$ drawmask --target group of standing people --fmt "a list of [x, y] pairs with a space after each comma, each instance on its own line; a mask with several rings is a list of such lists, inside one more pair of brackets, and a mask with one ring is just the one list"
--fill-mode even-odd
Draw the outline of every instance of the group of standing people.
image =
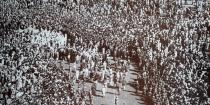
[[[98, 83], [102, 83], [102, 95], [105, 96], [107, 88], [109, 87], [113, 87], [118, 89], [118, 94], [120, 94], [120, 92], [121, 88], [125, 89], [126, 82], [127, 76], [129, 71], [130, 61], [123, 60], [119, 58], [115, 58], [118, 60], [113, 60], [112, 56], [111, 58], [110, 56], [110, 52], [107, 50], [106, 52], [104, 47], [102, 52], [98, 52], [98, 48], [101, 46], [96, 46], [101, 44], [97, 43], [99, 44], [96, 43], [96, 45], [92, 45], [91, 47], [87, 45], [84, 45], [88, 47], [82, 47], [83, 50], [79, 50], [74, 63], [72, 64], [75, 65], [71, 68], [73, 73], [75, 73], [75, 82], [78, 81], [82, 80], [85, 81], [89, 81], [93, 83], [91, 89], [93, 94], [97, 93], [96, 92], [97, 85]], [[79, 42], [82, 43], [87, 44], [84, 42]], [[78, 40], [76, 41], [80, 41], [82, 40]], [[91, 48], [91, 50], [89, 49], [87, 48]]]

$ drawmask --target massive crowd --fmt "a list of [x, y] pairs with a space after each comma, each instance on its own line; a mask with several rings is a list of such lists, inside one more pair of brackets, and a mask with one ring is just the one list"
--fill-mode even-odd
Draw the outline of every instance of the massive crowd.
[[[4, 95], [4, 97], [8, 96], [12, 99], [13, 89], [23, 93], [19, 96], [31, 96], [23, 98], [27, 100], [22, 102], [33, 102], [37, 101], [42, 102], [55, 102], [55, 100], [65, 100], [61, 102], [74, 99], [74, 102], [84, 102], [79, 100], [85, 100], [86, 95], [82, 94], [87, 92], [78, 91], [76, 92], [69, 92], [70, 90], [74, 91], [81, 88], [78, 85], [77, 89], [68, 89], [73, 87], [75, 83], [81, 84], [86, 83], [80, 81], [93, 81], [93, 86], [92, 90], [86, 93], [89, 94], [89, 100], [93, 100], [91, 94], [94, 94], [97, 81], [103, 81], [104, 86], [103, 91], [103, 95], [105, 95], [105, 91], [109, 84], [117, 87], [120, 94], [121, 85], [125, 85], [126, 81], [124, 77], [129, 70], [129, 62], [134, 62], [138, 65], [140, 70], [137, 83], [142, 86], [135, 86], [143, 90], [144, 94], [152, 97], [153, 101], [157, 104], [207, 104], [208, 97], [207, 90], [209, 88], [208, 79], [208, 56], [206, 53], [210, 42], [209, 35], [210, 30], [209, 17], [209, 4], [205, 1], [198, 1], [194, 4], [190, 5], [186, 5], [179, 2], [159, 1], [155, 0], [137, 1], [121, 1], [109, 0], [103, 1], [91, 0], [85, 1], [81, 0], [65, 1], [60, 1], [48, 0], [45, 2], [40, 1], [36, 2], [29, 0], [25, 0], [28, 2], [8, 1], [1, 1], [2, 19], [1, 24], [1, 28], [4, 38], [1, 42], [1, 47], [3, 60], [7, 66], [1, 67], [8, 67], [1, 70], [3, 87], [12, 87], [4, 89], [8, 95]], [[58, 48], [52, 53], [52, 57], [44, 57], [46, 53], [42, 53], [38, 51], [34, 55], [34, 44], [29, 46], [31, 33], [22, 33], [20, 36], [16, 33], [11, 33], [10, 29], [24, 29], [31, 25], [35, 26], [36, 29], [43, 30], [52, 30], [56, 32], [60, 31], [70, 37], [70, 41], [71, 45], [66, 48]], [[70, 58], [76, 58], [72, 61], [74, 65], [71, 73], [67, 72], [61, 68], [56, 66], [52, 66], [55, 61], [49, 60], [53, 57], [53, 59], [67, 60]], [[46, 95], [45, 92], [49, 89], [53, 89], [54, 93], [60, 93], [59, 89], [66, 90], [67, 93], [63, 93], [59, 99], [53, 99], [54, 94]], [[34, 89], [36, 88], [43, 89], [37, 96], [30, 92], [38, 92], [33, 90], [23, 92], [23, 89]], [[53, 79], [58, 80], [58, 78], [65, 81], [58, 81], [61, 86], [51, 87], [46, 87], [54, 84]], [[21, 80], [24, 85], [17, 89], [13, 83]], [[70, 47], [77, 54], [68, 54], [68, 47]], [[73, 93], [70, 98], [66, 99], [63, 94], [68, 94]], [[10, 5], [14, 7], [9, 10], [3, 9]], [[111, 56], [114, 58], [114, 63], [107, 59]], [[33, 79], [22, 79], [17, 77], [26, 77], [24, 78], [37, 77]], [[21, 40], [17, 37], [13, 39], [12, 35], [19, 36]], [[33, 88], [21, 88], [21, 87], [34, 86]], [[18, 44], [11, 44], [15, 42], [19, 40]], [[47, 68], [40, 68], [41, 64]], [[35, 82], [36, 78], [42, 81]], [[38, 46], [39, 50], [44, 47]], [[76, 75], [70, 76], [73, 72]], [[15, 102], [20, 101], [15, 98]], [[12, 53], [7, 54], [8, 50]], [[23, 69], [20, 65], [24, 64]], [[9, 41], [12, 43], [5, 44]], [[61, 57], [63, 55], [67, 56]]]
[[[120, 94], [121, 88], [125, 90], [126, 80], [126, 75], [129, 69], [129, 63], [124, 60], [116, 60], [116, 62], [111, 62], [108, 59], [108, 51], [103, 50], [100, 55], [97, 50], [100, 44], [88, 44], [84, 42], [80, 39], [76, 40], [76, 43], [82, 43], [76, 47], [78, 48], [73, 48], [75, 52], [76, 49], [78, 53], [73, 56], [70, 54], [65, 56], [61, 55], [60, 47], [54, 49], [49, 51], [45, 46], [46, 44], [42, 45], [18, 39], [12, 42], [4, 42], [5, 46], [2, 47], [2, 54], [1, 77], [1, 94], [3, 98], [2, 102], [9, 104], [15, 103], [22, 104], [36, 103], [37, 104], [55, 104], [59, 103], [64, 104], [87, 104], [87, 97], [91, 104], [92, 102], [92, 95], [96, 95], [96, 88], [98, 81], [102, 82], [105, 86], [101, 89], [104, 97], [105, 95], [106, 88], [110, 87], [116, 87], [119, 92], [115, 94]], [[31, 40], [29, 36], [35, 35], [27, 31], [26, 32], [29, 34], [25, 34], [25, 31], [14, 33], [12, 36], [21, 35], [21, 39]], [[91, 90], [85, 91], [84, 83], [88, 81], [94, 82]], [[75, 59], [71, 65], [68, 61], [69, 67], [70, 66], [68, 70], [65, 70], [65, 62], [69, 59]], [[51, 37], [46, 37], [49, 35], [46, 35], [41, 38], [47, 38], [51, 39]], [[64, 52], [68, 50], [68, 48], [62, 48]], [[12, 43], [16, 43], [14, 47]], [[21, 46], [26, 44], [28, 46]], [[32, 31], [38, 31], [36, 30], [29, 30]], [[104, 44], [105, 42], [101, 43]]]

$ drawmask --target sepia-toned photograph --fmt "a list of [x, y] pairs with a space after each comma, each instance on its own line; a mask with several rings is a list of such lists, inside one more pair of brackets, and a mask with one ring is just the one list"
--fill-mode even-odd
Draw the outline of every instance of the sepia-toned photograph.
[[0, 105], [210, 105], [210, 0], [0, 0]]

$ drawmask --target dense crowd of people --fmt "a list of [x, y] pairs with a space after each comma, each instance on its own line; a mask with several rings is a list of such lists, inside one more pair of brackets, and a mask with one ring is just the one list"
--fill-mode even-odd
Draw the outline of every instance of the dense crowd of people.
[[[59, 47], [52, 51], [47, 51], [47, 47], [41, 47], [46, 45], [45, 44], [41, 45], [34, 44], [29, 41], [16, 40], [11, 43], [9, 42], [4, 42], [5, 46], [2, 47], [2, 59], [1, 84], [3, 98], [5, 103], [10, 104], [14, 103], [25, 104], [33, 103], [42, 104], [46, 103], [49, 104], [63, 103], [75, 105], [76, 104], [80, 104], [85, 105], [88, 98], [92, 104], [93, 96], [91, 95], [96, 95], [96, 86], [99, 81], [103, 83], [102, 93], [105, 97], [106, 88], [111, 87], [117, 88], [118, 92], [115, 94], [120, 94], [121, 88], [125, 90], [126, 80], [126, 75], [128, 71], [129, 67], [129, 62], [119, 60], [115, 60], [118, 62], [111, 62], [108, 59], [108, 53], [103, 49], [102, 54], [98, 53], [98, 44], [88, 44], [82, 41], [81, 37], [80, 39], [76, 40], [76, 43], [81, 43], [74, 50], [78, 50], [78, 54], [74, 56], [65, 56], [61, 58], [58, 52], [60, 52]], [[21, 35], [21, 39], [23, 39], [30, 40], [29, 36], [34, 35], [33, 32], [26, 33], [22, 31], [18, 33], [14, 33], [13, 32], [14, 36]], [[88, 81], [92, 81], [93, 85], [90, 90], [84, 90], [84, 83]], [[68, 63], [70, 67], [69, 66], [69, 70], [65, 70], [64, 65], [68, 58], [75, 59], [72, 64]], [[25, 46], [20, 46], [26, 44], [27, 45], [25, 50]], [[12, 43], [17, 43], [14, 47]], [[45, 36], [41, 38], [50, 38]], [[50, 57], [49, 54], [53, 54]]]
[[[63, 100], [64, 104], [69, 99], [76, 103], [81, 102], [87, 96], [92, 100], [98, 81], [102, 82], [104, 86], [102, 90], [104, 96], [107, 87], [112, 86], [117, 87], [119, 95], [121, 89], [126, 83], [126, 74], [129, 70], [129, 62], [135, 62], [139, 67], [140, 71], [137, 78], [137, 84], [136, 89], [143, 90], [144, 94], [151, 96], [155, 104], [207, 104], [208, 96], [207, 90], [209, 87], [208, 81], [209, 75], [208, 55], [206, 54], [210, 42], [209, 35], [210, 30], [209, 5], [206, 0], [200, 1], [196, 1], [191, 5], [185, 5], [185, 2], [180, 1], [150, 0], [133, 1], [131, 0], [120, 1], [112, 0], [104, 0], [100, 1], [96, 0], [65, 0], [61, 1], [53, 0], [40, 1], [26, 0], [22, 2], [15, 0], [11, 2], [7, 1], [1, 1], [0, 5], [3, 15], [1, 15], [1, 32], [4, 38], [1, 41], [1, 49], [3, 53], [2, 56], [6, 65], [1, 72], [3, 87], [12, 87], [1, 90], [5, 90], [3, 97], [8, 97], [12, 98], [15, 90], [23, 92], [20, 96], [31, 96], [23, 98], [29, 100], [25, 102], [33, 102], [37, 101], [42, 102], [54, 102], [56, 100]], [[13, 33], [12, 29], [25, 29], [31, 25], [40, 30], [48, 30], [59, 33], [59, 30], [63, 34], [67, 34], [67, 42], [71, 44], [65, 48], [58, 48], [53, 52], [44, 53], [38, 51], [44, 47], [30, 45], [32, 33], [22, 33], [21, 34]], [[87, 92], [78, 91], [76, 92], [70, 92], [70, 90], [78, 90], [82, 87], [83, 81], [91, 81], [93, 85], [91, 89]], [[73, 63], [69, 71], [62, 70], [62, 62], [68, 61], [69, 58], [74, 59], [70, 62]], [[67, 93], [61, 93], [60, 97], [53, 98], [54, 94], [46, 95], [48, 89], [52, 89], [56, 93], [64, 92], [65, 88]], [[34, 95], [32, 90], [24, 92], [23, 89], [37, 89], [35, 88], [45, 89], [38, 94], [40, 95]], [[48, 87], [54, 84], [53, 80], [59, 80], [59, 78], [63, 81], [58, 81], [59, 86], [53, 87]], [[15, 87], [14, 82], [24, 84], [19, 88]], [[52, 66], [59, 60], [63, 60], [59, 66]], [[63, 94], [68, 94], [73, 93], [66, 100]], [[77, 89], [68, 89], [76, 84], [78, 85]], [[69, 49], [76, 53], [74, 54], [67, 53]], [[114, 63], [109, 60], [110, 55], [113, 59]], [[45, 57], [49, 53], [53, 56]], [[25, 77], [25, 80], [17, 77]], [[37, 77], [33, 79], [27, 79], [32, 77]], [[52, 61], [49, 59], [55, 59], [56, 61]], [[14, 79], [14, 74], [18, 75]], [[28, 86], [30, 88], [20, 88]], [[73, 72], [75, 75], [70, 76]], [[4, 42], [12, 42], [7, 44]], [[36, 79], [40, 80], [37, 83]]]

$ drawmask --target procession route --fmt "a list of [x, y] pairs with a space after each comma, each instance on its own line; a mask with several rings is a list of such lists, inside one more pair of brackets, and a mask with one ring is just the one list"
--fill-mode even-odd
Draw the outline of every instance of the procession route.
[[117, 105], [146, 105], [144, 101], [143, 102], [143, 98], [141, 98], [142, 94], [142, 91], [138, 91], [138, 93], [137, 94], [135, 88], [130, 84], [134, 84], [134, 79], [136, 79], [136, 72], [135, 72], [133, 64], [132, 64], [129, 72], [127, 78], [127, 84], [125, 88], [125, 90], [121, 90], [119, 96], [117, 90], [114, 88], [108, 88], [106, 94], [106, 96], [104, 97], [102, 97], [102, 91], [101, 93], [102, 84], [99, 84], [96, 89], [100, 91], [97, 91], [97, 95], [99, 96], [95, 97], [94, 98], [93, 105], [116, 105], [115, 102], [115, 98], [117, 94], [118, 98], [118, 102]]
[[[137, 72], [139, 71], [137, 67], [134, 63], [131, 63], [130, 69], [127, 76], [127, 84], [124, 91], [121, 88], [120, 95], [118, 95], [118, 92], [116, 88], [107, 88], [107, 91], [105, 97], [102, 96], [102, 91], [101, 91], [103, 84], [99, 82], [97, 85], [97, 89], [96, 94], [93, 98], [93, 105], [147, 105], [151, 105], [153, 104], [146, 99], [145, 100], [145, 96], [143, 96], [143, 92], [142, 91], [138, 91], [138, 93], [136, 93], [136, 90], [134, 86], [132, 85], [136, 82], [133, 81], [137, 78]], [[85, 85], [85, 90], [90, 90], [91, 86], [91, 83], [86, 82]], [[63, 65], [67, 70], [69, 67], [69, 66], [67, 63]], [[117, 104], [115, 104], [115, 99], [117, 95], [118, 97], [118, 99]], [[73, 64], [69, 64], [72, 65], [73, 67]], [[111, 60], [110, 60], [111, 62], [113, 61]]]

